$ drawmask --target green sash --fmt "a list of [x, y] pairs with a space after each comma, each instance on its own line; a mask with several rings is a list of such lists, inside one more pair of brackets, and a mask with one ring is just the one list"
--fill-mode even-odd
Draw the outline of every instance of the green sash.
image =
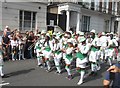
[[56, 50], [55, 52], [58, 56], [61, 52], [60, 50]]
[[91, 51], [95, 51], [94, 52], [99, 50], [95, 47], [93, 45], [91, 48]]
[[72, 58], [72, 53], [70, 54], [66, 54], [66, 58], [69, 60], [72, 60], [73, 56]]
[[82, 54], [81, 52], [77, 52], [79, 53], [76, 53], [76, 57], [82, 60], [86, 57], [87, 57], [87, 54]]
[[46, 45], [45, 50], [49, 52], [51, 49], [48, 45], [47, 47]]
[[42, 48], [38, 46], [35, 46], [37, 47], [35, 48], [40, 50]]

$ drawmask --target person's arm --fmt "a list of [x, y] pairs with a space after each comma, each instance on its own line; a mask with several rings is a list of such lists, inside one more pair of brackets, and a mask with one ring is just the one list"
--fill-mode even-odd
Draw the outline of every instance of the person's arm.
[[107, 71], [114, 72], [112, 73], [120, 72], [120, 68], [118, 68], [118, 67], [114, 65], [115, 66], [111, 66]]
[[107, 80], [103, 80], [103, 84], [104, 88], [109, 88], [110, 83], [111, 82]]
[[110, 76], [110, 72], [107, 71], [105, 75], [105, 77], [103, 81], [103, 84], [104, 88], [109, 88], [111, 81]]

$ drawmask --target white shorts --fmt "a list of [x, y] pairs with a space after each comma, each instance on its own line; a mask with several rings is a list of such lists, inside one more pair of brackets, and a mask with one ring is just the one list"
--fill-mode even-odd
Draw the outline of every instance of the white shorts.
[[62, 58], [62, 53], [58, 54], [55, 54], [55, 57], [58, 58]]
[[50, 58], [52, 53], [50, 50], [49, 52], [45, 50], [42, 51], [44, 57], [46, 58]]
[[85, 68], [86, 68], [86, 64], [88, 61], [86, 57], [84, 60], [80, 60], [78, 57], [76, 60], [76, 67]]
[[97, 50], [96, 52], [92, 51], [91, 50], [89, 57], [89, 61], [92, 62], [97, 62]]
[[69, 60], [67, 58], [63, 59], [65, 60], [65, 64], [71, 64], [71, 63], [73, 59]]

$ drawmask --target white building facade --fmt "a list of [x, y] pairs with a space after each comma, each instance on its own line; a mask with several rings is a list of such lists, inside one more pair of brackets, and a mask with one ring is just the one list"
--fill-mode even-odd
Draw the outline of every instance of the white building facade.
[[118, 29], [115, 29], [115, 21], [116, 21], [115, 17], [117, 14], [117, 5], [118, 5], [116, 0], [83, 0], [80, 2], [76, 0], [68, 3], [64, 3], [64, 1], [60, 4], [58, 4], [58, 14], [61, 14], [66, 13], [67, 17], [66, 26], [66, 31], [69, 31], [70, 28], [75, 28], [74, 32], [75, 31], [77, 32], [80, 31], [89, 31], [93, 29], [97, 30], [95, 31], [98, 32], [113, 32]]
[[1, 11], [1, 17], [0, 22], [2, 23], [1, 26], [1, 30], [5, 30], [4, 29], [7, 24], [9, 26], [11, 30], [16, 29], [20, 30], [21, 31], [29, 31], [37, 29], [42, 30], [46, 30], [47, 26], [46, 28], [46, 17], [47, 7], [47, 3], [37, 2], [2, 2], [2, 6], [0, 8], [2, 8]]

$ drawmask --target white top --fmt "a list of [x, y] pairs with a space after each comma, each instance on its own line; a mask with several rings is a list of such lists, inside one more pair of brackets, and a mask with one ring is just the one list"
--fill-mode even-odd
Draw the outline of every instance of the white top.
[[16, 40], [11, 40], [11, 45], [13, 49], [14, 46], [18, 46], [18, 41]]

